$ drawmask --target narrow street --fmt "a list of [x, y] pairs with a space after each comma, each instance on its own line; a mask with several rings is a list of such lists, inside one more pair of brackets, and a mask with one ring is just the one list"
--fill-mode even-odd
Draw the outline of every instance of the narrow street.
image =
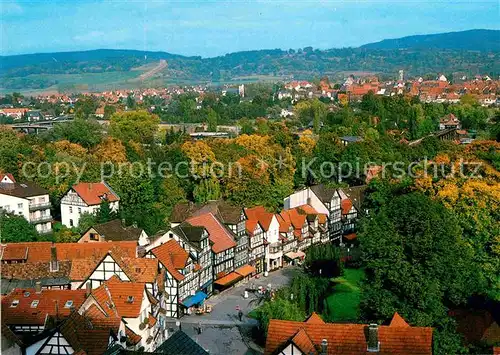
[[[220, 294], [212, 296], [205, 303], [212, 306], [213, 310], [210, 314], [184, 316], [180, 321], [181, 329], [189, 335], [212, 354], [261, 354], [264, 350], [252, 341], [252, 333], [258, 325], [257, 321], [248, 317], [248, 313], [257, 307], [257, 303], [251, 301], [256, 299], [255, 295], [249, 292], [247, 300], [243, 297], [246, 287], [258, 288], [259, 286], [277, 289], [289, 283], [296, 267], [288, 267], [272, 272], [266, 277], [253, 278], [246, 282], [224, 291]], [[241, 323], [238, 318], [237, 305], [244, 313]], [[170, 327], [176, 329], [177, 325], [173, 322]], [[202, 330], [198, 335], [198, 327]]]

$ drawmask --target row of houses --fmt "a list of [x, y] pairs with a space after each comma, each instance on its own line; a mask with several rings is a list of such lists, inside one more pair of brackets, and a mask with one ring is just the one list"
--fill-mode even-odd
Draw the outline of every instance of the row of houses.
[[[125, 226], [121, 220], [115, 220], [92, 226], [83, 232], [77, 243], [56, 243], [46, 242], [12, 243], [1, 245], [0, 254], [2, 285], [2, 324], [30, 349], [27, 353], [66, 353], [59, 347], [84, 348], [93, 344], [81, 339], [71, 339], [71, 328], [78, 324], [79, 331], [101, 337], [100, 344], [110, 347], [117, 345], [125, 349], [151, 351], [156, 349], [169, 338], [166, 322], [191, 314], [210, 296], [258, 274], [265, 274], [291, 263], [300, 262], [311, 245], [334, 242], [339, 243], [352, 242], [355, 237], [355, 221], [360, 212], [361, 201], [355, 192], [360, 193], [364, 188], [335, 189], [319, 185], [296, 192], [285, 200], [285, 208], [279, 213], [270, 212], [261, 206], [246, 208], [223, 201], [211, 201], [202, 205], [187, 202], [176, 204], [171, 217], [171, 229], [150, 237], [137, 226]], [[70, 226], [78, 222], [78, 216], [84, 212], [96, 212], [102, 201], [106, 201], [117, 210], [119, 198], [105, 182], [76, 184], [64, 195], [61, 205]], [[19, 203], [4, 198], [25, 198], [29, 212], [33, 204], [42, 204], [50, 210], [48, 196], [38, 191], [32, 196], [28, 187], [23, 187], [24, 197], [11, 192], [19, 185], [10, 174], [2, 176], [2, 187], [10, 192], [0, 195], [2, 209], [31, 218], [30, 214], [20, 213]], [[84, 349], [86, 353], [92, 353], [92, 349]], [[40, 201], [38, 196], [44, 196], [45, 201]], [[56, 301], [44, 301], [45, 297]]]

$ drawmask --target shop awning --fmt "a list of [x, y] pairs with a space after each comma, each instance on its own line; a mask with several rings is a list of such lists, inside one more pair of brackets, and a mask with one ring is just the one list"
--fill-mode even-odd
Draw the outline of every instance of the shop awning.
[[292, 260], [300, 258], [304, 258], [306, 254], [301, 251], [297, 251], [299, 252], [289, 252], [285, 254], [286, 257]]
[[219, 279], [214, 281], [215, 284], [222, 286], [228, 286], [235, 283], [240, 280], [243, 279], [243, 276], [235, 272], [232, 272]]
[[244, 277], [245, 277], [255, 272], [256, 270], [256, 268], [250, 265], [247, 264], [235, 270], [236, 273]]
[[357, 238], [356, 233], [349, 233], [351, 234], [344, 235], [344, 239], [351, 241], [355, 240]]
[[188, 308], [193, 306], [202, 302], [207, 298], [207, 294], [201, 291], [197, 291], [195, 294], [186, 298], [182, 301], [182, 305]]

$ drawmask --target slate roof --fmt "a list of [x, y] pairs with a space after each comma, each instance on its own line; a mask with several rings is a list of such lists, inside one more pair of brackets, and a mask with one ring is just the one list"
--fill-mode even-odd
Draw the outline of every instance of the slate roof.
[[182, 237], [186, 240], [190, 242], [195, 247], [199, 250], [201, 250], [201, 244], [200, 246], [201, 241], [205, 228], [201, 226], [194, 226], [186, 222], [184, 222], [179, 225], [173, 228], [172, 231], [176, 234]]
[[89, 230], [92, 228], [107, 241], [137, 241], [142, 233], [142, 229], [132, 226], [124, 227], [120, 219], [116, 219], [104, 223], [95, 225], [89, 228]]
[[324, 184], [318, 184], [320, 185], [315, 185], [310, 187], [310, 188], [317, 197], [324, 203], [330, 203], [333, 197], [337, 192], [337, 190]]
[[0, 194], [4, 194], [21, 198], [25, 198], [35, 196], [44, 195], [48, 194], [48, 191], [31, 182], [26, 182], [24, 183], [0, 183]]
[[103, 201], [103, 197], [106, 196], [108, 202], [114, 202], [120, 200], [119, 196], [114, 193], [104, 182], [92, 183], [82, 183], [76, 184], [71, 187], [82, 199], [87, 205], [99, 205]]
[[174, 223], [180, 223], [193, 216], [197, 216], [208, 213], [211, 213], [219, 219], [223, 224], [236, 224], [239, 222], [243, 207], [235, 205], [223, 200], [217, 200], [215, 201], [209, 201], [204, 204], [198, 205], [191, 202], [182, 202], [175, 205], [169, 220]]
[[[367, 349], [367, 333], [368, 325], [360, 324], [340, 324], [320, 322], [320, 316], [311, 316], [307, 321], [303, 322], [276, 320], [271, 320], [269, 324], [268, 335], [266, 342], [265, 353], [269, 355], [282, 351], [291, 341], [305, 353], [320, 354], [322, 340], [327, 339], [327, 354], [334, 355], [348, 355], [371, 354]], [[387, 326], [378, 326], [378, 334], [380, 345], [380, 350], [377, 354], [432, 355], [432, 328], [426, 327], [410, 327], [400, 326], [399, 320], [394, 320], [395, 324]]]
[[155, 352], [167, 355], [176, 355], [180, 354], [185, 355], [206, 355], [210, 354], [206, 351], [197, 343], [185, 333], [181, 330], [179, 330], [174, 333], [163, 343], [157, 348]]
[[354, 186], [346, 188], [342, 188], [338, 190], [340, 190], [350, 199], [355, 208], [359, 211], [361, 211], [361, 209], [364, 199], [365, 192], [367, 188], [367, 185], [361, 185], [359, 186]]

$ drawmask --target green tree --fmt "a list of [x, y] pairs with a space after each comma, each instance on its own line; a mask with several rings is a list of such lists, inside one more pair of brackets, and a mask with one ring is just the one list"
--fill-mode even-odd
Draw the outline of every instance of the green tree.
[[140, 143], [153, 143], [155, 135], [158, 129], [158, 125], [160, 122], [158, 116], [150, 114], [146, 111], [129, 111], [127, 112], [118, 112], [112, 115], [110, 122], [110, 132], [112, 136], [125, 142], [132, 141]]
[[90, 116], [95, 114], [96, 110], [98, 107], [98, 103], [96, 99], [91, 96], [80, 96], [75, 104], [75, 118], [86, 119], [88, 119]]
[[104, 114], [103, 118], [107, 120], [117, 111], [115, 106], [113, 105], [106, 105], [104, 108]]
[[332, 278], [333, 277], [337, 277], [341, 275], [343, 271], [343, 264], [341, 261], [341, 253], [339, 248], [331, 244], [318, 246], [316, 245], [311, 246], [308, 250], [304, 262], [304, 266], [312, 275]]
[[363, 221], [361, 231], [358, 235], [362, 252], [362, 258], [366, 268], [367, 281], [363, 283], [361, 309], [364, 317], [370, 320], [382, 321], [392, 316], [396, 311], [402, 314], [411, 324], [419, 326], [434, 326], [439, 328], [442, 321], [448, 319], [448, 307], [463, 304], [469, 296], [478, 290], [480, 279], [477, 266], [472, 259], [471, 247], [464, 240], [456, 217], [441, 204], [417, 192], [413, 192], [402, 196], [395, 196], [376, 213]]
[[278, 298], [278, 299], [264, 303], [262, 307], [258, 308], [256, 317], [260, 324], [265, 334], [267, 334], [270, 319], [286, 320], [297, 321], [302, 321], [305, 319], [305, 315], [300, 309], [297, 304], [289, 300]]
[[55, 140], [67, 140], [73, 143], [79, 144], [86, 148], [90, 148], [95, 146], [101, 142], [103, 137], [103, 128], [97, 120], [77, 118], [72, 121], [54, 125], [54, 128], [49, 133], [51, 138]]
[[35, 241], [39, 238], [39, 236], [34, 226], [21, 216], [17, 216], [13, 214], [9, 214], [0, 212], [0, 239], [2, 243], [28, 242]]
[[208, 131], [212, 132], [216, 132], [217, 130], [217, 124], [219, 117], [219, 115], [211, 108], [209, 108], [207, 112], [207, 119]]
[[132, 110], [135, 109], [136, 105], [136, 102], [134, 96], [131, 94], [130, 93], [127, 97], [126, 101], [126, 105], [129, 110], [132, 109]]
[[83, 212], [80, 216], [79, 220], [78, 229], [80, 233], [83, 233], [91, 227], [96, 224], [98, 224], [97, 220], [96, 215], [88, 212]]
[[193, 196], [196, 202], [201, 203], [211, 200], [218, 200], [221, 196], [220, 185], [217, 179], [211, 178], [204, 178], [199, 181], [196, 185], [193, 192]]

